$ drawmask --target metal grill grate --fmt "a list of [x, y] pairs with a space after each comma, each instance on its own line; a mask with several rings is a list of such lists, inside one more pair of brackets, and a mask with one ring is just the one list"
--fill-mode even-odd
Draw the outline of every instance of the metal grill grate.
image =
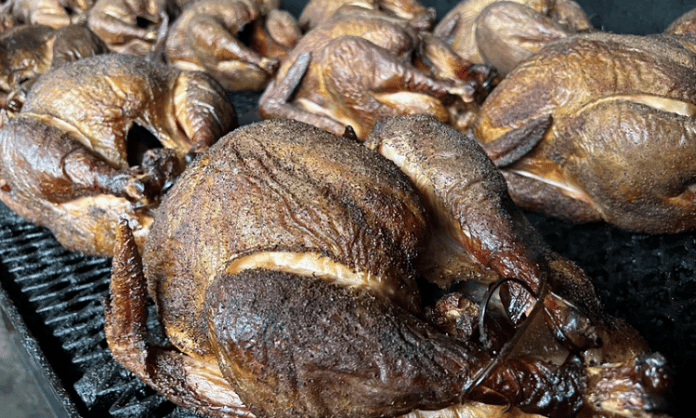
[[60, 246], [49, 231], [25, 222], [2, 205], [0, 209], [0, 257], [3, 265], [2, 286], [10, 296], [29, 329], [39, 342], [40, 348], [56, 373], [66, 391], [72, 395], [82, 416], [88, 416], [141, 417], [196, 416], [191, 412], [178, 410], [112, 360], [105, 341], [102, 298], [107, 294], [111, 263], [109, 259], [85, 256], [69, 252]]

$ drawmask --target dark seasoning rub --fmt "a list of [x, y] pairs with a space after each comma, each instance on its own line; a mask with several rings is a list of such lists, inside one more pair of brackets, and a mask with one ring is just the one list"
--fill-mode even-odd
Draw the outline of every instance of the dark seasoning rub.
[[[197, 417], [193, 412], [174, 406], [111, 360], [104, 338], [102, 298], [107, 294], [111, 265], [110, 260], [71, 253], [60, 246], [47, 230], [27, 223], [0, 204], [0, 287], [6, 293], [29, 330], [68, 395], [67, 404], [74, 404], [77, 417]], [[592, 278], [608, 314], [623, 318], [641, 333], [653, 349], [665, 355], [673, 368], [676, 380], [672, 411], [675, 417], [686, 416], [688, 378], [696, 373], [696, 232], [655, 236], [627, 233], [605, 224], [575, 225], [529, 213], [529, 218], [554, 250], [579, 264]], [[620, 3], [579, 0], [597, 28], [618, 32], [647, 33], [660, 31], [677, 16], [696, 5], [677, 0], [652, 4], [648, 1]], [[253, 115], [248, 107], [256, 103], [244, 94], [237, 97], [239, 115]], [[439, 1], [435, 4], [439, 17], [455, 2]], [[288, 5], [287, 10], [298, 11], [297, 5]], [[153, 330], [157, 326], [151, 314]]]

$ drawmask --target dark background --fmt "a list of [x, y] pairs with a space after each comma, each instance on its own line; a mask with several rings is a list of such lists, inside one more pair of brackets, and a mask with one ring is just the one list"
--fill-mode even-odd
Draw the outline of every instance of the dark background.
[[676, 0], [657, 0], [653, 1], [645, 0], [608, 1], [596, 0], [576, 0], [583, 8], [590, 18], [595, 28], [617, 33], [642, 34], [640, 35], [662, 32], [674, 20], [689, 10], [696, 7], [696, 1]]
[[[633, 0], [613, 1], [591, 0], [576, 0], [583, 8], [591, 20], [595, 28], [618, 33], [645, 34], [661, 32], [675, 19], [685, 12], [696, 7], [696, 1], [678, 0]], [[458, 2], [453, 0], [421, 0], [422, 4], [435, 7], [439, 19]], [[285, 9], [297, 15], [301, 12], [302, 8], [306, 1], [302, 0], [283, 0], [282, 4]]]

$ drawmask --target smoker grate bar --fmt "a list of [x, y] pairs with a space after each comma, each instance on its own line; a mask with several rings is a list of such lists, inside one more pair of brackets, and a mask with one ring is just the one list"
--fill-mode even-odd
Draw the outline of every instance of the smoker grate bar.
[[[84, 417], [110, 416], [124, 418], [168, 417], [172, 414], [178, 418], [199, 417], [195, 413], [175, 406], [113, 361], [106, 343], [103, 329], [104, 323], [102, 299], [108, 294], [111, 260], [86, 256], [64, 250], [48, 230], [27, 223], [0, 204], [0, 219], [4, 221], [0, 228], [0, 256], [4, 269], [13, 279], [9, 284], [26, 317], [40, 323], [38, 334], [44, 334], [42, 351], [70, 362], [62, 367], [56, 367], [65, 387], [72, 390]], [[152, 307], [150, 328], [158, 328]]]
[[[72, 280], [74, 283], [80, 281], [81, 272], [87, 268], [84, 280], [90, 280], [93, 276], [99, 273], [93, 270], [100, 269], [107, 272], [111, 264], [100, 259], [100, 263], [94, 263], [94, 265], [89, 265], [84, 262], [86, 260], [76, 259], [71, 255], [67, 257], [63, 254], [52, 255], [50, 254], [39, 254], [43, 258], [39, 260], [23, 260], [25, 269], [30, 270], [33, 268], [42, 268], [33, 275], [28, 272], [22, 273], [21, 281], [30, 281], [35, 280], [39, 285], [48, 278], [62, 278]], [[21, 270], [20, 267], [15, 270]], [[11, 262], [14, 260], [7, 260]]]
[[67, 312], [63, 315], [55, 316], [51, 319], [47, 319], [46, 323], [51, 325], [55, 324], [56, 328], [55, 335], [61, 335], [74, 329], [78, 329], [80, 325], [76, 325], [81, 323], [83, 327], [89, 325], [83, 322], [102, 315], [103, 313], [103, 309], [101, 305], [101, 300], [94, 302], [75, 312]]

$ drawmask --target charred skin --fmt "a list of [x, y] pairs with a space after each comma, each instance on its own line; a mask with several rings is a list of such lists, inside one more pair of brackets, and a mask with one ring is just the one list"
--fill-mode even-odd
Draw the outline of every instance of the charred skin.
[[[448, 235], [486, 268], [495, 271], [497, 277], [516, 278], [522, 280], [535, 292], [539, 293], [544, 279], [551, 282], [552, 292], [560, 292], [578, 305], [585, 319], [577, 322], [588, 324], [602, 309], [589, 279], [578, 267], [553, 252], [508, 195], [504, 178], [474, 140], [428, 117], [415, 116], [385, 119], [376, 124], [366, 142], [366, 146], [373, 148], [397, 164], [413, 181], [427, 200], [432, 213], [437, 214], [438, 230]], [[529, 311], [532, 300], [527, 291], [517, 288], [509, 312], [513, 318], [520, 318], [525, 311]], [[578, 345], [575, 349], [585, 349], [597, 344], [597, 336], [592, 326], [585, 329], [580, 329], [567, 332]], [[562, 316], [580, 313], [557, 313]], [[427, 255], [425, 259], [433, 259], [433, 255]], [[563, 323], [573, 323], [564, 318]]]
[[202, 411], [213, 417], [254, 417], [249, 411], [223, 377], [217, 365], [204, 362], [176, 351], [165, 348], [148, 346], [147, 337], [147, 284], [144, 276], [140, 253], [128, 221], [123, 217], [117, 225], [109, 296], [104, 306], [105, 318], [105, 331], [109, 347], [114, 358], [137, 376], [174, 402]]
[[[508, 351], [500, 358], [475, 340], [448, 335], [423, 318], [413, 280], [428, 244], [429, 231], [434, 225], [427, 205], [403, 172], [383, 157], [356, 142], [295, 121], [276, 119], [240, 128], [222, 139], [195, 161], [167, 195], [143, 252], [144, 268], [126, 220], [119, 224], [107, 319], [107, 338], [116, 359], [174, 402], [215, 416], [324, 417], [427, 415], [423, 410], [443, 408], [441, 414], [504, 413], [491, 405], [514, 405], [509, 414], [539, 413], [548, 416], [625, 416], [650, 412], [669, 385], [663, 359], [645, 354], [638, 335], [622, 332], [622, 342], [612, 333], [609, 346], [625, 353], [590, 356], [584, 352], [568, 356], [565, 341], [555, 347], [567, 360], [548, 362]], [[175, 350], [148, 346], [144, 333], [145, 290], [146, 285]], [[440, 125], [434, 119], [415, 117], [399, 120], [410, 136], [424, 136]], [[562, 298], [553, 297], [546, 305], [553, 320], [566, 320], [557, 325], [572, 335], [577, 317], [554, 315], [568, 310]], [[473, 152], [471, 166], [491, 164], [473, 142], [468, 145]], [[388, 122], [376, 128], [381, 135], [390, 132]], [[428, 174], [428, 151], [419, 162]], [[490, 210], [484, 194], [482, 219]], [[461, 140], [445, 131], [444, 137]]]
[[[464, 395], [477, 399], [493, 396], [503, 403], [509, 400], [523, 409], [558, 414], [573, 413], [582, 405], [583, 370], [572, 363], [561, 368], [528, 358], [515, 359], [513, 369], [501, 364], [471, 388], [475, 374], [491, 361], [491, 354], [472, 343], [447, 336], [421, 318], [413, 268], [428, 225], [422, 200], [403, 174], [386, 160], [352, 140], [335, 136], [298, 122], [277, 119], [240, 128], [209, 149], [179, 179], [160, 208], [144, 251], [145, 278], [168, 336], [177, 348], [197, 363], [216, 364], [249, 410], [261, 416], [373, 416], [396, 415], [420, 408], [430, 409], [459, 405]], [[153, 370], [146, 362], [155, 349], [123, 343], [111, 345], [126, 365], [157, 388], [171, 379], [153, 377], [170, 369]], [[132, 302], [118, 294], [131, 286], [118, 284], [138, 268], [136, 247], [129, 241], [130, 255], [116, 257], [112, 286], [113, 306], [142, 303], [141, 296]], [[564, 382], [550, 403], [545, 401], [553, 382]], [[518, 384], [528, 378], [548, 383], [533, 387]], [[186, 406], [200, 407], [173, 396]], [[109, 322], [129, 319], [110, 316]], [[203, 411], [214, 411], [218, 404]]]
[[[428, 416], [428, 410], [417, 411], [415, 407], [432, 408], [449, 405], [441, 414], [487, 413], [505, 415], [509, 406], [488, 405], [462, 398], [464, 388], [469, 387], [471, 398], [496, 399], [504, 405], [510, 402], [532, 413], [543, 410], [553, 416], [571, 416], [581, 405], [580, 396], [585, 383], [582, 372], [574, 362], [560, 368], [530, 359], [518, 358], [511, 361], [512, 367], [498, 367], [474, 388], [469, 376], [491, 359], [490, 355], [463, 341], [447, 336], [403, 309], [365, 289], [348, 288], [313, 277], [278, 271], [252, 269], [233, 275], [222, 273], [208, 290], [206, 300], [207, 323], [219, 357], [217, 362], [197, 358], [175, 350], [151, 346], [146, 341], [146, 286], [139, 254], [126, 220], [118, 225], [110, 299], [105, 309], [107, 341], [114, 357], [131, 371], [174, 402], [214, 417], [293, 416], [396, 416], [402, 411], [411, 411], [414, 416]], [[517, 418], [528, 415], [514, 407], [510, 413]]]
[[231, 262], [237, 262], [240, 269], [247, 264], [300, 263], [324, 263], [326, 269], [336, 268], [348, 277], [360, 278], [366, 285], [373, 281], [383, 281], [385, 285], [375, 291], [416, 312], [419, 306], [412, 261], [420, 252], [428, 216], [423, 207], [421, 198], [394, 166], [385, 165], [381, 157], [351, 141], [299, 123], [278, 120], [273, 122], [238, 128], [223, 143], [201, 156], [168, 193], [151, 231], [152, 237], [144, 251], [145, 267], [152, 297], [157, 303], [170, 338], [188, 353], [210, 354], [209, 344], [205, 342], [205, 322], [202, 317], [206, 285]]
[[[512, 72], [487, 99], [474, 126], [474, 135], [484, 144], [524, 128], [531, 122], [542, 117], [552, 118], [552, 125], [538, 137], [539, 144], [520, 159], [503, 167], [512, 197], [521, 206], [577, 222], [604, 220], [627, 230], [654, 233], [678, 232], [694, 228], [695, 210], [693, 185], [695, 169], [694, 113], [696, 94], [692, 84], [696, 77], [696, 57], [685, 38], [663, 35], [637, 36], [596, 33], [556, 41]], [[646, 161], [658, 168], [647, 175], [643, 168]]]
[[[565, 349], [582, 357], [589, 374], [599, 380], [592, 380], [582, 395], [586, 402], [578, 416], [647, 413], [663, 408], [665, 396], [670, 390], [671, 380], [665, 360], [661, 355], [651, 352], [642, 338], [629, 325], [618, 319], [605, 314], [590, 279], [578, 266], [554, 252], [543, 240], [508, 195], [503, 177], [475, 140], [427, 116], [409, 116], [382, 120], [374, 127], [365, 143], [396, 163], [411, 179], [425, 197], [431, 212], [437, 214], [435, 233], [448, 235], [485, 267], [494, 271], [498, 277], [514, 277], [526, 283], [542, 300], [546, 325], [552, 333], [559, 352]], [[528, 291], [512, 287], [509, 296], [502, 298], [513, 320], [522, 314], [533, 315]], [[635, 389], [624, 391], [613, 384], [619, 381], [632, 381]], [[475, 280], [489, 280], [489, 276], [482, 275], [468, 277]], [[429, 264], [435, 256], [426, 253], [424, 258]], [[542, 286], [548, 286], [548, 295], [541, 295]], [[449, 250], [436, 246], [434, 251], [441, 252]], [[443, 259], [450, 260], [457, 258], [456, 253]], [[504, 160], [507, 156], [502, 152], [499, 157]], [[430, 237], [440, 243], [442, 238]]]
[[[471, 387], [474, 376], [492, 361], [490, 353], [469, 342], [456, 339], [436, 330], [433, 326], [391, 302], [371, 293], [369, 289], [350, 289], [320, 280], [281, 272], [248, 270], [233, 277], [218, 277], [218, 286], [211, 287], [206, 301], [209, 325], [214, 338], [222, 372], [256, 415], [274, 417], [310, 416], [315, 417], [395, 416], [418, 409], [433, 410], [448, 408], [454, 409], [472, 400], [486, 400], [492, 403], [511, 404], [528, 412], [541, 412], [554, 416], [573, 416], [581, 406], [585, 382], [582, 369], [577, 363], [559, 367], [529, 358], [516, 358], [495, 369], [477, 387]], [[533, 379], [540, 383], [536, 386], [527, 384]]]
[[[183, 170], [188, 153], [201, 151], [236, 125], [236, 114], [218, 84], [202, 74], [173, 71], [169, 68], [148, 63], [136, 57], [106, 54], [62, 66], [48, 74], [35, 84], [22, 111], [0, 131], [2, 193], [0, 197], [10, 208], [31, 221], [49, 228], [66, 247], [89, 254], [111, 256], [114, 225], [122, 212], [131, 215], [140, 244], [144, 241], [151, 222], [151, 212], [159, 203], [161, 194]], [[129, 133], [135, 125], [145, 128], [163, 147], [146, 151], [139, 161], [129, 154], [128, 144], [146, 140], [140, 137], [128, 139]]]

